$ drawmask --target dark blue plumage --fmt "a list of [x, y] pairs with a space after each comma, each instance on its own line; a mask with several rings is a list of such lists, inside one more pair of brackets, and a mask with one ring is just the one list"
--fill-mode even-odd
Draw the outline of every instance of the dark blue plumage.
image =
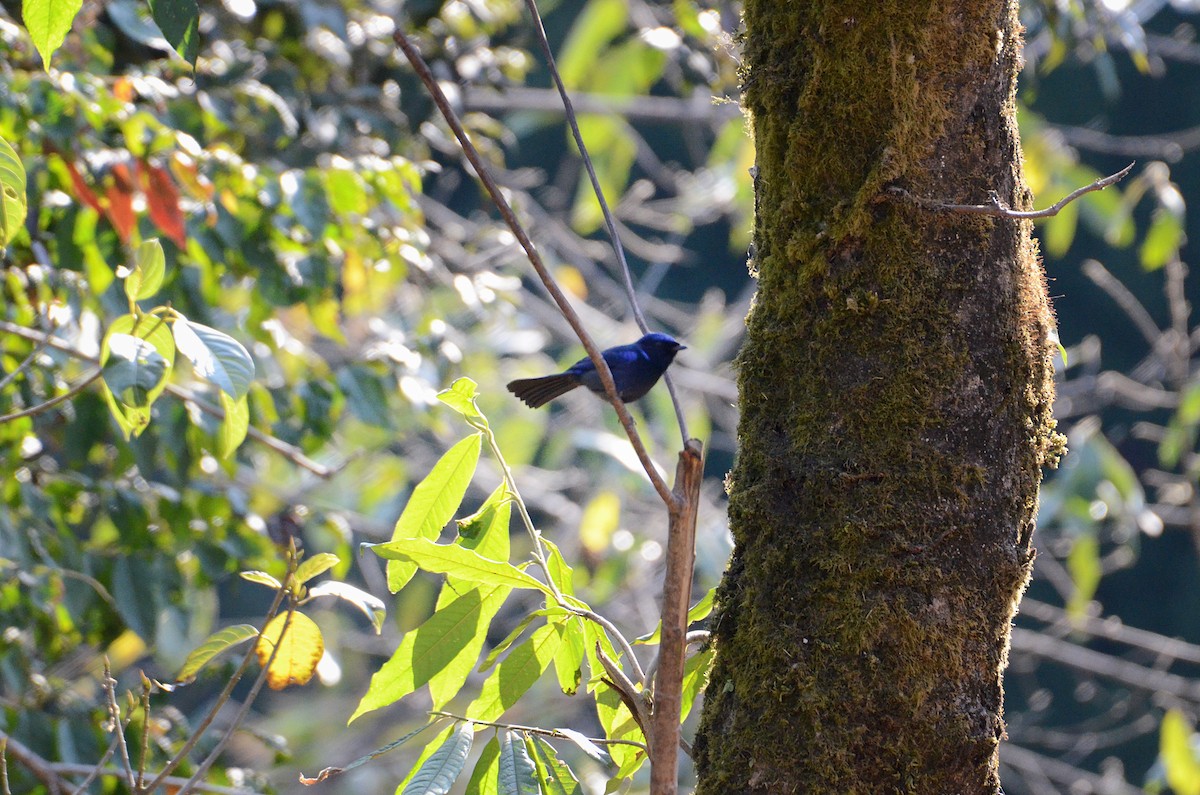
[[[676, 353], [686, 348], [665, 333], [649, 333], [634, 343], [605, 349], [602, 354], [611, 372], [621, 399], [626, 402], [637, 400], [648, 393], [672, 362]], [[508, 390], [532, 408], [538, 408], [553, 399], [581, 385], [602, 396], [605, 392], [598, 373], [591, 359], [584, 357], [562, 373], [536, 378], [514, 380], [507, 385]]]

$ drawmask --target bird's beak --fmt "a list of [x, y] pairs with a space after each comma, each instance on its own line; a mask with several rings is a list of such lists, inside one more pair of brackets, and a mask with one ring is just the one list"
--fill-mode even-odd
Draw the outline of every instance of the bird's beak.
[[675, 350], [676, 352], [687, 349], [687, 346], [682, 345], [677, 343], [676, 346]]

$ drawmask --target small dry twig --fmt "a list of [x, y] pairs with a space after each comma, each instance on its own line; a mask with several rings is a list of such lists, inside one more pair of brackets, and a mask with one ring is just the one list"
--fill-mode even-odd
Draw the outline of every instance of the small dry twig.
[[1012, 209], [994, 192], [990, 193], [990, 204], [976, 205], [956, 204], [914, 196], [902, 188], [894, 185], [887, 190], [893, 194], [910, 200], [925, 207], [963, 214], [975, 214], [1014, 219], [1037, 219], [1055, 216], [1066, 206], [1087, 193], [1105, 188], [1123, 179], [1134, 168], [1135, 162], [1115, 173], [1097, 180], [1072, 192], [1051, 206], [1041, 210], [1022, 211]]

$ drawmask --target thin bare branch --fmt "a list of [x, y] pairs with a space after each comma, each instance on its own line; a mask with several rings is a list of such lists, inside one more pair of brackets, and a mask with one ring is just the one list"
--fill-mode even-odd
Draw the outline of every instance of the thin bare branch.
[[[295, 464], [322, 478], [330, 478], [338, 469], [327, 467], [309, 458], [298, 448], [250, 426], [247, 435], [256, 441], [282, 455]], [[78, 350], [66, 340], [36, 329], [30, 329], [0, 319], [0, 330], [47, 346], [65, 353], [78, 360], [99, 366], [99, 360], [95, 357]], [[220, 420], [224, 418], [224, 410], [200, 397], [193, 391], [175, 384], [167, 384], [165, 391], [175, 397], [192, 402], [202, 411]], [[40, 411], [50, 407], [47, 403], [35, 408]], [[22, 414], [0, 417], [0, 422]], [[66, 397], [60, 396], [54, 402], [60, 402]]]
[[1114, 174], [1098, 179], [1087, 185], [1077, 189], [1050, 207], [1040, 210], [1023, 211], [1011, 209], [998, 195], [992, 193], [990, 204], [976, 205], [956, 204], [914, 196], [902, 188], [893, 185], [889, 190], [892, 194], [902, 197], [929, 208], [963, 214], [974, 214], [1015, 219], [1037, 219], [1055, 216], [1066, 206], [1087, 193], [1105, 188], [1123, 179], [1134, 168], [1135, 162], [1130, 164]]
[[[42, 340], [36, 344], [34, 348], [30, 352], [18, 365], [13, 371], [0, 378], [0, 389], [4, 388], [21, 373], [30, 367], [35, 359], [48, 347], [48, 340]], [[50, 333], [52, 333], [57, 329], [57, 324], [52, 324]]]
[[[234, 689], [256, 656], [257, 638], [244, 655], [239, 666], [219, 694], [202, 721], [192, 733], [182, 747], [177, 751], [153, 780], [140, 791], [152, 794], [182, 762], [196, 745], [216, 717], [219, 711], [229, 699]], [[290, 553], [288, 563], [288, 571], [282, 586], [277, 591], [273, 601], [265, 615], [258, 637], [260, 639], [266, 627], [277, 614], [290, 588], [291, 579], [295, 569], [295, 552], [293, 547]]]
[[1157, 670], [1020, 627], [1013, 627], [1012, 632], [1012, 647], [1015, 653], [1026, 653], [1053, 660], [1073, 668], [1117, 681], [1131, 688], [1152, 691], [1173, 696], [1194, 704], [1200, 703], [1200, 683], [1190, 678]]
[[397, 30], [392, 38], [407, 58], [457, 139], [468, 161], [502, 217], [525, 252], [536, 273], [579, 339], [596, 368], [608, 398], [628, 436], [636, 454], [653, 486], [667, 507], [673, 504], [674, 497], [654, 465], [637, 431], [633, 420], [617, 391], [611, 372], [600, 351], [582, 324], [578, 315], [546, 266], [524, 227], [516, 216], [488, 167], [469, 138], [456, 113], [418, 50], [408, 39], [402, 30]]
[[1143, 337], [1152, 347], [1157, 344], [1162, 332], [1139, 299], [1118, 279], [1097, 260], [1087, 259], [1081, 265], [1082, 273], [1113, 300], [1133, 323]]
[[[572, 101], [559, 72], [541, 19], [536, 0], [524, 0], [534, 22], [534, 28], [565, 110], [566, 118], [592, 186], [593, 192], [598, 201], [619, 267], [631, 310], [637, 323], [643, 334], [650, 333], [650, 328], [641, 309], [631, 274], [614, 218], [605, 196], [578, 124]], [[664, 373], [664, 379], [673, 403], [684, 445], [690, 438], [685, 417], [672, 380], [669, 373]]]
[[135, 777], [124, 735], [124, 727], [116, 697], [116, 681], [112, 676], [108, 659], [106, 655], [103, 662], [103, 674], [102, 687], [105, 693], [109, 713], [109, 717], [112, 724], [118, 755], [130, 790], [134, 792], [138, 791], [138, 783]]
[[68, 391], [46, 401], [23, 410], [0, 416], [0, 424], [26, 417], [36, 416], [47, 411], [79, 394], [101, 377], [102, 371], [97, 369], [74, 385]]
[[48, 761], [1, 729], [0, 730], [0, 757], [6, 758], [10, 755], [25, 767], [40, 781], [45, 785], [50, 795], [61, 795], [67, 785], [59, 776]]
[[[468, 722], [480, 726], [485, 726], [568, 740], [574, 742], [573, 738], [558, 729], [548, 729], [518, 724], [483, 721], [466, 717], [443, 711], [436, 710], [429, 712], [431, 716], [450, 718], [462, 722]], [[600, 745], [627, 745], [647, 750], [645, 744], [630, 740], [585, 737], [588, 741]]]
[[[117, 767], [98, 767], [90, 765], [71, 763], [52, 763], [47, 766], [54, 772], [61, 776], [80, 776], [89, 775], [96, 771], [99, 775], [111, 777], [121, 777], [125, 774]], [[250, 789], [230, 787], [215, 784], [201, 783], [194, 787], [195, 791], [219, 795], [260, 795], [259, 791]], [[162, 779], [163, 787], [177, 788], [185, 784], [186, 780], [181, 777], [168, 776]]]

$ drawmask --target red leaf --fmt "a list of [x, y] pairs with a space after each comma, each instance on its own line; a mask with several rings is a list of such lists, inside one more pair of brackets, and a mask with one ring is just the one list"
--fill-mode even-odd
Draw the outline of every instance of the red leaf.
[[146, 197], [149, 215], [164, 235], [182, 249], [186, 246], [185, 220], [179, 205], [179, 194], [167, 170], [139, 160], [137, 164], [140, 185]]
[[110, 172], [112, 179], [105, 192], [106, 202], [105, 213], [116, 230], [122, 242], [128, 242], [134, 230], [136, 222], [132, 204], [133, 188], [128, 166], [122, 163], [115, 164]]
[[68, 172], [76, 199], [82, 202], [93, 209], [98, 213], [103, 214], [104, 210], [97, 196], [87, 184], [79, 171], [73, 162], [63, 157], [63, 162]]

